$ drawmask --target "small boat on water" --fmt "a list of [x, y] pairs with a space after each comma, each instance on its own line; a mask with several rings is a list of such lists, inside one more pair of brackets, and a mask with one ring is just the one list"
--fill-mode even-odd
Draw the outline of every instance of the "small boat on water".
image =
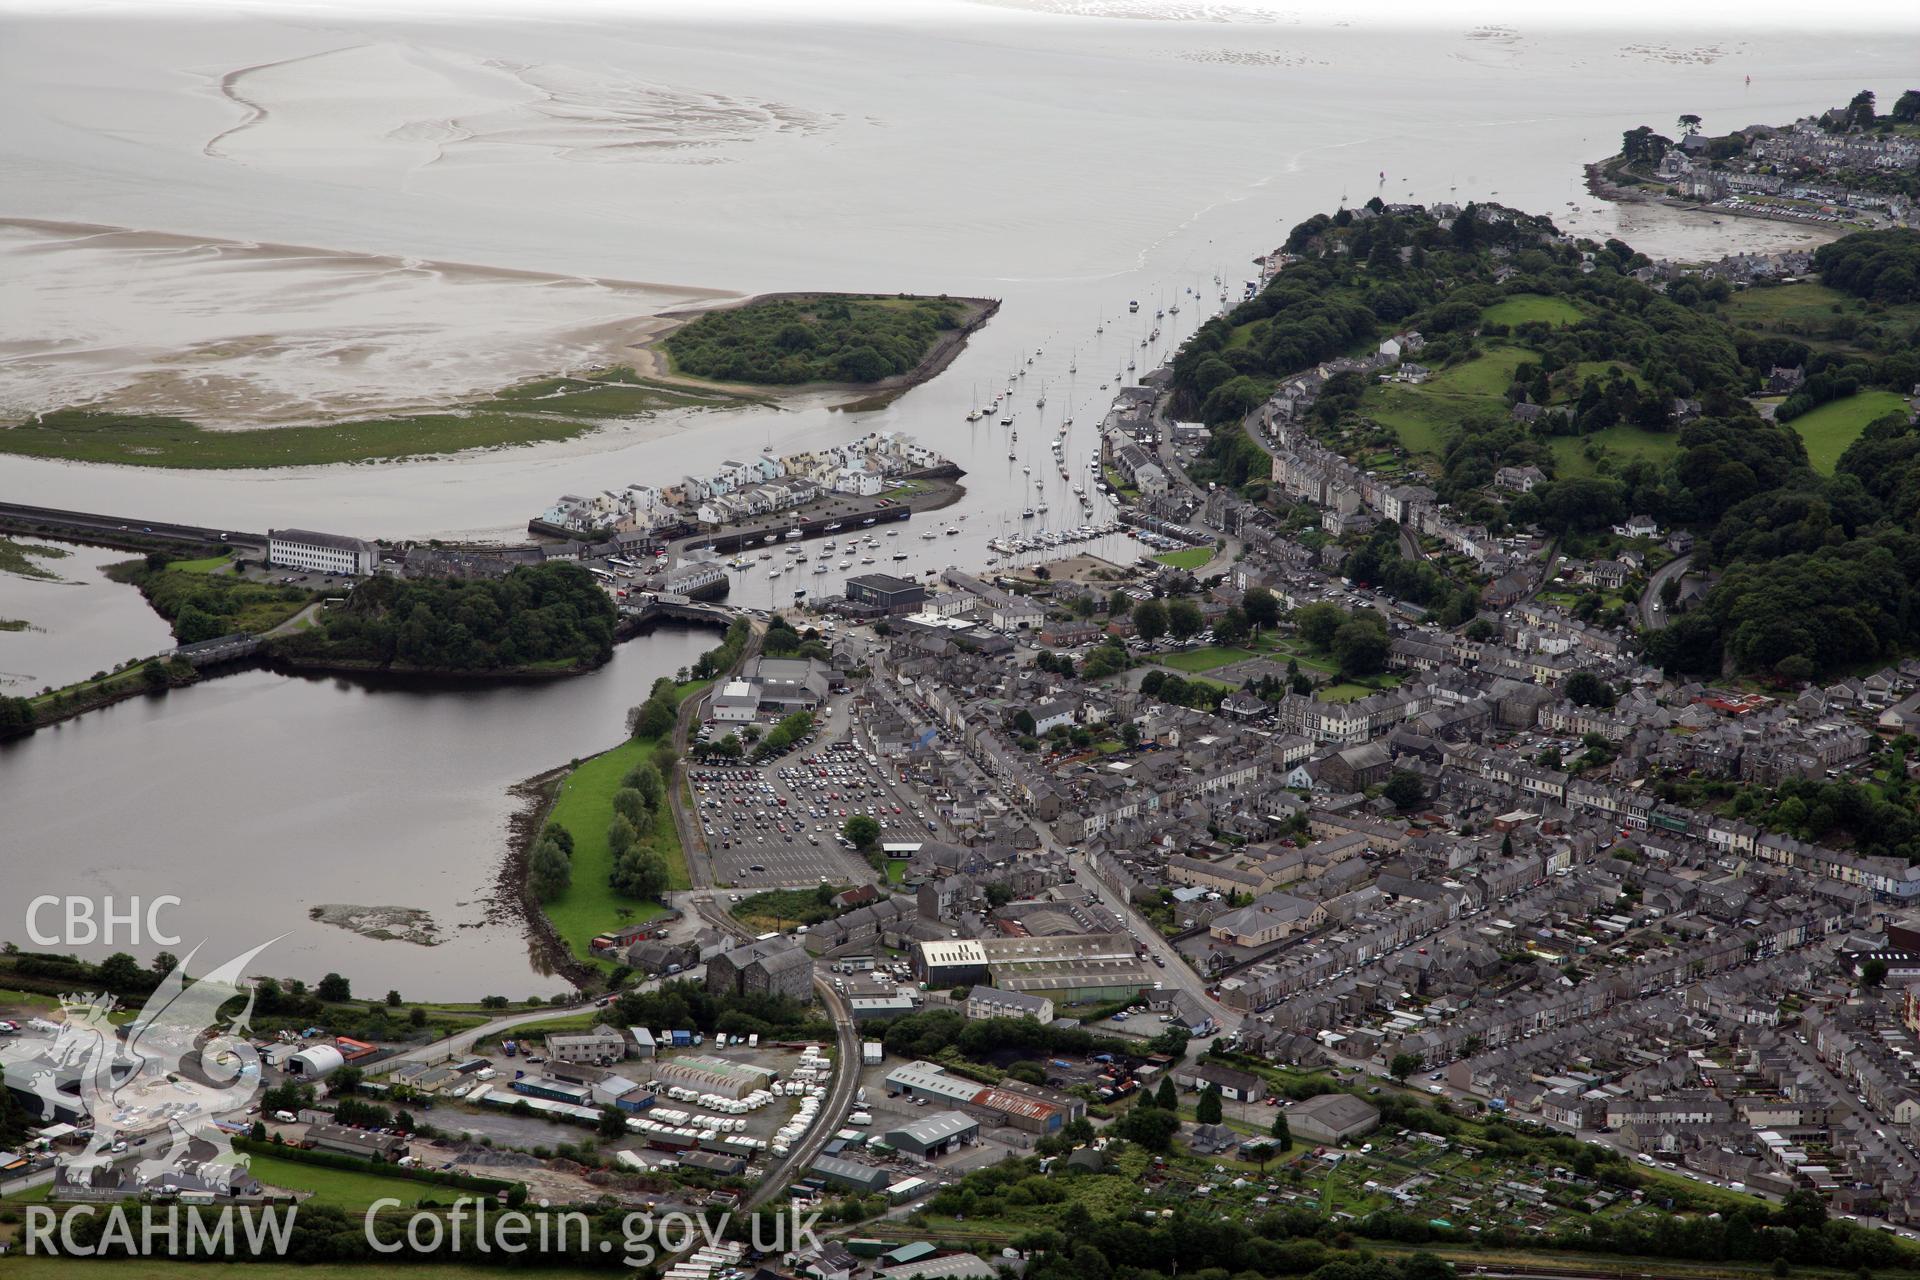
[[893, 554], [892, 559], [897, 562], [904, 561], [908, 559], [907, 553], [902, 552]]
[[946, 536], [957, 536], [960, 532], [957, 526], [949, 526], [943, 531]]

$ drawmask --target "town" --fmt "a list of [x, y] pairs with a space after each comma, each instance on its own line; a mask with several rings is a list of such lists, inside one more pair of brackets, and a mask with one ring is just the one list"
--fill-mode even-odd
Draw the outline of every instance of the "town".
[[[1380, 400], [1490, 357], [1462, 337], [1452, 301], [1428, 308], [1451, 332], [1400, 322], [1275, 379], [1224, 418], [1181, 385], [1197, 375], [1187, 351], [1118, 396], [1101, 426], [1103, 478], [1125, 520], [1167, 549], [1131, 565], [1076, 554], [1049, 564], [910, 578], [866, 571], [799, 611], [725, 610], [742, 642], [688, 701], [672, 819], [688, 887], [666, 889], [654, 910], [609, 912], [591, 943], [592, 993], [573, 1005], [415, 1009], [412, 1036], [378, 1010], [386, 1036], [327, 1024], [353, 997], [321, 983], [323, 1002], [257, 1043], [263, 1092], [243, 1116], [219, 1115], [251, 1167], [175, 1171], [143, 1184], [132, 1150], [194, 1115], [156, 1087], [119, 1115], [105, 1162], [62, 1162], [91, 1148], [75, 1080], [20, 1099], [46, 1109], [8, 1165], [11, 1183], [80, 1204], [134, 1195], [306, 1202], [316, 1169], [555, 1202], [756, 1209], [789, 1201], [830, 1208], [839, 1225], [823, 1247], [747, 1259], [738, 1241], [683, 1261], [675, 1280], [727, 1280], [756, 1265], [781, 1277], [984, 1280], [1037, 1245], [1049, 1214], [1200, 1206], [1233, 1222], [1295, 1210], [1361, 1235], [1458, 1246], [1583, 1247], [1604, 1236], [1626, 1252], [1655, 1216], [1691, 1221], [1736, 1208], [1863, 1228], [1843, 1238], [1847, 1257], [1887, 1264], [1920, 1223], [1920, 871], [1905, 855], [1823, 840], [1843, 819], [1837, 793], [1908, 794], [1920, 724], [1920, 662], [1901, 659], [1823, 680], [1696, 679], [1651, 660], [1648, 637], [1707, 615], [1736, 567], [1692, 571], [1698, 537], [1673, 516], [1607, 509], [1556, 517], [1559, 454], [1518, 442], [1596, 410], [1515, 366], [1513, 400], [1477, 429], [1506, 438], [1472, 482], [1406, 450], [1382, 449], [1364, 416]], [[1712, 277], [1676, 267], [1637, 277], [1631, 256], [1610, 253], [1493, 206], [1434, 212], [1408, 205], [1341, 212], [1275, 255], [1270, 291], [1330, 260], [1353, 262], [1352, 236], [1402, 225], [1461, 244], [1492, 237], [1486, 280], [1510, 289], [1475, 303], [1468, 340], [1505, 306], [1552, 314], [1539, 289], [1603, 277], [1669, 297]], [[276, 532], [276, 553], [315, 571], [366, 574], [371, 545]], [[1660, 429], [1741, 411], [1711, 392], [1627, 400]], [[0, 1027], [10, 1060], [52, 1062], [59, 1024], [28, 1016]], [[599, 529], [639, 520], [638, 497], [549, 520]], [[1916, 406], [1902, 401], [1885, 430], [1912, 431]]]
[[1736, 215], [1852, 227], [1913, 226], [1915, 217], [1916, 175], [1920, 173], [1920, 136], [1914, 132], [1920, 97], [1909, 90], [1881, 118], [1875, 115], [1875, 94], [1864, 90], [1847, 105], [1779, 127], [1755, 123], [1719, 137], [1704, 133], [1698, 116], [1681, 116], [1677, 141], [1643, 125], [1626, 133], [1621, 154], [1609, 162], [1588, 166], [1589, 185], [1596, 195], [1619, 200], [1647, 199], [1649, 195]]

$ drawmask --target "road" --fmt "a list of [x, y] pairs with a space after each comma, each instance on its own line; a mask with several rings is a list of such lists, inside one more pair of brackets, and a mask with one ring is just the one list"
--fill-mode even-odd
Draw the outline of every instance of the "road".
[[1402, 558], [1417, 561], [1428, 559], [1426, 553], [1411, 530], [1403, 525], [1399, 528], [1398, 540]]
[[290, 634], [301, 629], [315, 620], [325, 606], [324, 601], [314, 601], [278, 625], [263, 634], [263, 638]]
[[1639, 601], [1638, 609], [1642, 626], [1644, 630], [1657, 630], [1665, 627], [1670, 611], [1663, 605], [1658, 610], [1654, 606], [1661, 601], [1661, 592], [1667, 582], [1676, 579], [1690, 567], [1693, 556], [1689, 553], [1677, 557], [1652, 575]]
[[383, 1072], [404, 1063], [415, 1062], [429, 1065], [470, 1055], [479, 1042], [492, 1039], [519, 1026], [542, 1022], [550, 1022], [575, 1014], [580, 1010], [563, 1006], [544, 1006], [496, 1018], [472, 1028], [381, 1060], [376, 1064]]
[[[837, 1065], [827, 1098], [812, 1128], [788, 1155], [770, 1167], [745, 1205], [750, 1212], [761, 1206], [811, 1165], [841, 1125], [850, 1108], [860, 1077], [862, 1051], [859, 1035], [848, 1006], [825, 978], [816, 973], [814, 983], [815, 992], [836, 1028]], [[756, 935], [729, 914], [709, 893], [695, 893], [692, 902], [697, 913], [714, 926], [749, 941]]]
[[[1125, 901], [1094, 874], [1090, 862], [1083, 854], [1068, 855], [1077, 873], [1077, 882], [1087, 888], [1111, 911], [1126, 924], [1151, 953], [1164, 961], [1164, 967], [1157, 969], [1161, 981], [1186, 991], [1211, 1013], [1223, 1036], [1230, 1036], [1238, 1032], [1246, 1016], [1219, 1003], [1209, 992], [1205, 978], [1196, 971], [1152, 923], [1136, 915]], [[1041, 838], [1051, 848], [1056, 848], [1050, 835], [1041, 827]]]
[[[1246, 1015], [1223, 1006], [1208, 993], [1206, 979], [1193, 969], [1152, 923], [1134, 913], [1129, 905], [1095, 876], [1086, 857], [1081, 854], [1068, 855], [1078, 879], [1147, 946], [1151, 954], [1159, 956], [1166, 964], [1159, 970], [1160, 980], [1190, 992], [1211, 1013], [1224, 1035], [1237, 1032]], [[874, 690], [895, 706], [896, 712], [913, 722], [924, 724], [938, 723], [929, 710], [923, 706], [902, 707], [898, 690], [882, 683], [887, 674], [883, 660], [876, 660]], [[979, 772], [969, 760], [962, 766], [979, 785], [992, 786], [1002, 797], [1017, 820], [1026, 822], [1007, 787]], [[1048, 852], [1064, 853], [1066, 847], [1056, 840], [1046, 824], [1027, 822]]]
[[223, 542], [265, 547], [266, 535], [146, 520], [131, 517], [43, 508], [15, 503], [0, 503], [0, 520], [102, 535], [105, 540], [114, 541], [109, 535], [125, 534], [131, 537], [150, 537], [210, 545]]

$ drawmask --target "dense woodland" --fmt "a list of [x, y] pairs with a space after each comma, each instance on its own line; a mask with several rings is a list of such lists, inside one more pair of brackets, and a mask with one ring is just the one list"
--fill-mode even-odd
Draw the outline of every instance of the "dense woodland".
[[[1385, 335], [1414, 328], [1428, 339], [1417, 360], [1441, 373], [1484, 357], [1490, 347], [1524, 349], [1499, 408], [1531, 402], [1551, 410], [1530, 424], [1498, 411], [1466, 415], [1446, 431], [1433, 488], [1461, 514], [1493, 527], [1537, 525], [1555, 536], [1589, 536], [1638, 513], [1697, 532], [1696, 566], [1723, 574], [1705, 605], [1648, 637], [1649, 656], [1676, 674], [1716, 675], [1726, 668], [1799, 680], [1920, 648], [1920, 450], [1920, 436], [1898, 412], [1871, 425], [1828, 477], [1816, 472], [1789, 421], [1826, 403], [1877, 387], [1907, 393], [1920, 379], [1920, 333], [1894, 312], [1872, 350], [1838, 349], [1741, 326], [1727, 281], [1680, 278], [1661, 291], [1631, 275], [1649, 261], [1624, 243], [1557, 242], [1550, 223], [1495, 206], [1470, 207], [1445, 226], [1424, 210], [1319, 215], [1295, 228], [1287, 247], [1301, 256], [1255, 298], [1204, 325], [1173, 361], [1175, 412], [1228, 428], [1265, 401], [1278, 380], [1334, 356], [1366, 354]], [[1879, 301], [1908, 290], [1920, 249], [1913, 232], [1854, 235], [1819, 251], [1831, 285]], [[1310, 429], [1349, 450], [1357, 434], [1393, 442], [1365, 417], [1366, 375], [1336, 375], [1317, 396]], [[1603, 460], [1587, 474], [1557, 474], [1555, 439], [1586, 437], [1613, 427], [1670, 437], [1665, 455]], [[1460, 612], [1447, 584], [1402, 561], [1383, 537], [1360, 545], [1356, 566], [1413, 602]], [[1263, 495], [1267, 456], [1243, 430], [1217, 429], [1194, 473]], [[1572, 323], [1495, 324], [1486, 310], [1515, 295], [1564, 302], [1579, 315]], [[1767, 421], [1751, 403], [1775, 368], [1801, 368], [1806, 380]], [[1487, 487], [1499, 466], [1538, 465], [1551, 479], [1527, 495], [1494, 495]]]
[[722, 381], [785, 386], [820, 381], [868, 383], [909, 372], [927, 356], [942, 331], [958, 328], [966, 313], [965, 303], [946, 298], [827, 296], [803, 298], [776, 298], [707, 312], [666, 339], [666, 347], [678, 372]]
[[317, 627], [277, 640], [277, 652], [294, 659], [363, 663], [379, 667], [452, 672], [581, 667], [602, 663], [611, 655], [616, 617], [611, 600], [582, 567], [566, 562], [516, 569], [502, 578], [486, 581], [373, 577], [356, 588], [343, 606], [328, 610]]
[[1824, 284], [1872, 301], [1893, 304], [1920, 302], [1920, 232], [1906, 228], [1861, 232], [1819, 247], [1813, 258]]

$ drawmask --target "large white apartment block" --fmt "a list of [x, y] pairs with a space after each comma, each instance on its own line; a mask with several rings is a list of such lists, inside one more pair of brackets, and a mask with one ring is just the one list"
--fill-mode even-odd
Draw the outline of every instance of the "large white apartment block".
[[269, 530], [269, 563], [275, 566], [333, 575], [368, 576], [375, 572], [378, 560], [378, 549], [372, 541], [338, 535], [293, 529]]

